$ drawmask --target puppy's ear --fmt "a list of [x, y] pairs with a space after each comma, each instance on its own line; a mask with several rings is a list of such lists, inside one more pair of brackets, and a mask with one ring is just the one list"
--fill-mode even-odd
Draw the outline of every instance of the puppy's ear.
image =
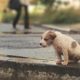
[[56, 36], [55, 32], [50, 31], [49, 33], [52, 40], [56, 38]]

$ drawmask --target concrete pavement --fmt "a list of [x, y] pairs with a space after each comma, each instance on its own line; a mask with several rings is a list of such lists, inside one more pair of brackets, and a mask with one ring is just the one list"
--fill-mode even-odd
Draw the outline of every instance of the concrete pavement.
[[[28, 34], [12, 34], [8, 33], [8, 35], [7, 32], [9, 32], [13, 29], [12, 28], [11, 24], [0, 24], [0, 33], [1, 31], [0, 36], [0, 79], [2, 80], [6, 79], [4, 80], [50, 80], [48, 79], [52, 80], [56, 79], [57, 80], [61, 79], [59, 80], [69, 79], [67, 78], [74, 80], [77, 79], [79, 79], [80, 80], [80, 77], [76, 77], [76, 76], [80, 76], [80, 64], [69, 64], [68, 66], [56, 65], [55, 62], [56, 57], [55, 52], [55, 51], [52, 47], [42, 48], [39, 44], [39, 42], [41, 38], [41, 34], [45, 31], [49, 29], [50, 28], [44, 28], [40, 26], [31, 26], [32, 33]], [[80, 35], [78, 34], [71, 34], [67, 33], [67, 35], [69, 35], [74, 38], [78, 41], [80, 41]], [[18, 29], [23, 30], [23, 25], [18, 25]], [[72, 76], [71, 78], [71, 75], [74, 76], [74, 79], [73, 78]], [[6, 32], [6, 33], [2, 33], [5, 32]]]
[[79, 24], [77, 28], [77, 24], [74, 28], [74, 25], [56, 25], [44, 24], [33, 24], [36, 26], [40, 27], [40, 26], [46, 29], [55, 30], [65, 33], [69, 33], [76, 34], [74, 33], [80, 34], [80, 26], [79, 28], [80, 24]]
[[[2, 54], [6, 55], [19, 56], [28, 57], [30, 58], [43, 59], [41, 60], [45, 59], [49, 61], [50, 60], [54, 60], [55, 58], [55, 50], [51, 47], [46, 48], [42, 48], [39, 44], [40, 38], [41, 38], [41, 34], [45, 31], [46, 31], [46, 30], [45, 26], [44, 28], [40, 26], [36, 26], [35, 28], [35, 26], [31, 26], [31, 29], [32, 33], [28, 34], [12, 34], [8, 33], [8, 35], [7, 32], [11, 32], [12, 28], [12, 25], [10, 24], [5, 24], [1, 23], [0, 26], [0, 33], [1, 31], [0, 38], [0, 52], [1, 56]], [[78, 41], [80, 42], [80, 35], [78, 34], [66, 34], [69, 35], [74, 38]], [[17, 27], [19, 32], [20, 30], [21, 32], [25, 30], [24, 29], [23, 25], [18, 25]], [[5, 31], [6, 33], [4, 33]], [[54, 28], [53, 29], [54, 31]]]
[[[47, 48], [43, 48], [39, 45], [40, 37], [41, 39], [41, 34], [39, 33], [43, 33], [46, 29], [44, 29], [37, 27], [31, 26], [31, 31], [34, 33], [28, 34], [12, 34], [2, 33], [5, 32], [11, 32], [12, 28], [11, 24], [0, 24], [0, 33], [1, 31], [0, 38], [0, 53], [1, 55], [5, 55], [20, 56], [32, 58], [38, 59], [42, 60], [40, 59], [50, 60], [54, 60], [55, 59], [54, 52], [53, 48], [51, 47]], [[17, 26], [18, 30], [23, 30], [23, 25], [19, 25]], [[5, 59], [7, 59], [6, 57]]]
[[[5, 24], [1, 23], [0, 26], [0, 33], [1, 31], [0, 38], [0, 54], [17, 56], [21, 56], [26, 57], [39, 59], [54, 60], [55, 60], [55, 52], [53, 48], [51, 47], [46, 48], [42, 48], [39, 44], [40, 38], [41, 38], [41, 34], [45, 31], [47, 31], [45, 30], [50, 28], [45, 28], [37, 25], [35, 28], [35, 26], [31, 26], [31, 29], [32, 33], [28, 34], [11, 34], [9, 33], [8, 35], [7, 32], [11, 32], [12, 28], [12, 25], [10, 24]], [[78, 34], [66, 34], [69, 35], [74, 38], [78, 41], [80, 42], [80, 35]], [[23, 25], [18, 25], [17, 27], [19, 31], [23, 31]], [[60, 29], [56, 28], [59, 30], [62, 30]], [[2, 33], [5, 32], [6, 32], [6, 33]]]

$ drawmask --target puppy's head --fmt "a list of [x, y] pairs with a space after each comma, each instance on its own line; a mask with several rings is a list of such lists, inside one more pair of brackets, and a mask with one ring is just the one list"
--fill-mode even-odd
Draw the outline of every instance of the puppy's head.
[[56, 36], [55, 32], [53, 32], [49, 30], [49, 31], [44, 32], [41, 37], [40, 45], [43, 47], [46, 47], [52, 44], [54, 39], [56, 38]]

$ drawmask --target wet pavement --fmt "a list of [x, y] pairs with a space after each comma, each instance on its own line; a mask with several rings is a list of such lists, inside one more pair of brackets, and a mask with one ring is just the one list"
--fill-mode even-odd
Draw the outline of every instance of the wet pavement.
[[[38, 26], [34, 27], [36, 26], [31, 26], [31, 32], [33, 33], [27, 34], [20, 34], [22, 33], [18, 34], [12, 34], [8, 33], [8, 35], [7, 32], [11, 32], [12, 28], [12, 25], [10, 24], [0, 24], [0, 33], [1, 31], [0, 36], [0, 55], [4, 54], [5, 55], [20, 56], [32, 58], [41, 59], [51, 60], [55, 60], [56, 56], [55, 58], [55, 51], [52, 47], [42, 48], [39, 44], [41, 37], [42, 34], [45, 30], [46, 32], [46, 29], [41, 27], [42, 26]], [[78, 34], [66, 34], [69, 35], [74, 38], [78, 41], [80, 41], [80, 35]], [[17, 28], [19, 31], [23, 32], [23, 25], [18, 25]], [[6, 32], [6, 33], [2, 33], [2, 32]]]
[[[39, 59], [43, 59], [54, 60], [55, 56], [54, 57], [55, 53], [54, 55], [54, 49], [51, 47], [46, 48], [42, 48], [39, 44], [41, 38], [41, 34], [47, 29], [45, 29], [33, 26], [31, 26], [31, 29], [32, 33], [28, 34], [11, 34], [9, 33], [8, 35], [7, 32], [11, 32], [12, 28], [11, 24], [0, 24], [0, 33], [1, 31], [0, 38], [0, 54], [3, 55], [1, 54], [8, 55], [19, 56], [23, 56], [24, 57], [25, 56], [26, 57]], [[21, 30], [19, 31], [23, 30], [23, 26], [22, 25], [19, 25], [17, 26], [18, 30]], [[2, 32], [6, 32], [6, 33], [2, 33]]]
[[[0, 79], [3, 80], [60, 80], [58, 79], [63, 80], [80, 80], [80, 69], [80, 64], [69, 64], [68, 66], [58, 65], [55, 64], [56, 55], [55, 54], [55, 49], [54, 51], [53, 47], [42, 48], [39, 44], [41, 37], [42, 33], [48, 29], [50, 28], [47, 28], [47, 29], [40, 26], [31, 26], [31, 32], [33, 33], [27, 34], [22, 34], [23, 30], [23, 25], [18, 25], [17, 28], [19, 29], [20, 33], [16, 34], [12, 34], [10, 33], [12, 29], [12, 28], [11, 24], [0, 24]], [[72, 34], [68, 33], [66, 34], [74, 38], [75, 39], [79, 42], [80, 42], [80, 34]], [[52, 31], [54, 29], [53, 27]], [[75, 76], [79, 76], [79, 77], [77, 77]]]

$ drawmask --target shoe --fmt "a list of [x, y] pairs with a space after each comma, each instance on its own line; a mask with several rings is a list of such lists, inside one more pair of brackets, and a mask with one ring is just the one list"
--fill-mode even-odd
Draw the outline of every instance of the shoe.
[[11, 30], [12, 31], [10, 32], [15, 34], [17, 30], [16, 28], [12, 28]]
[[29, 29], [25, 29], [24, 32], [24, 34], [29, 33], [31, 33], [31, 30]]
[[16, 32], [16, 28], [13, 28], [13, 32]]

